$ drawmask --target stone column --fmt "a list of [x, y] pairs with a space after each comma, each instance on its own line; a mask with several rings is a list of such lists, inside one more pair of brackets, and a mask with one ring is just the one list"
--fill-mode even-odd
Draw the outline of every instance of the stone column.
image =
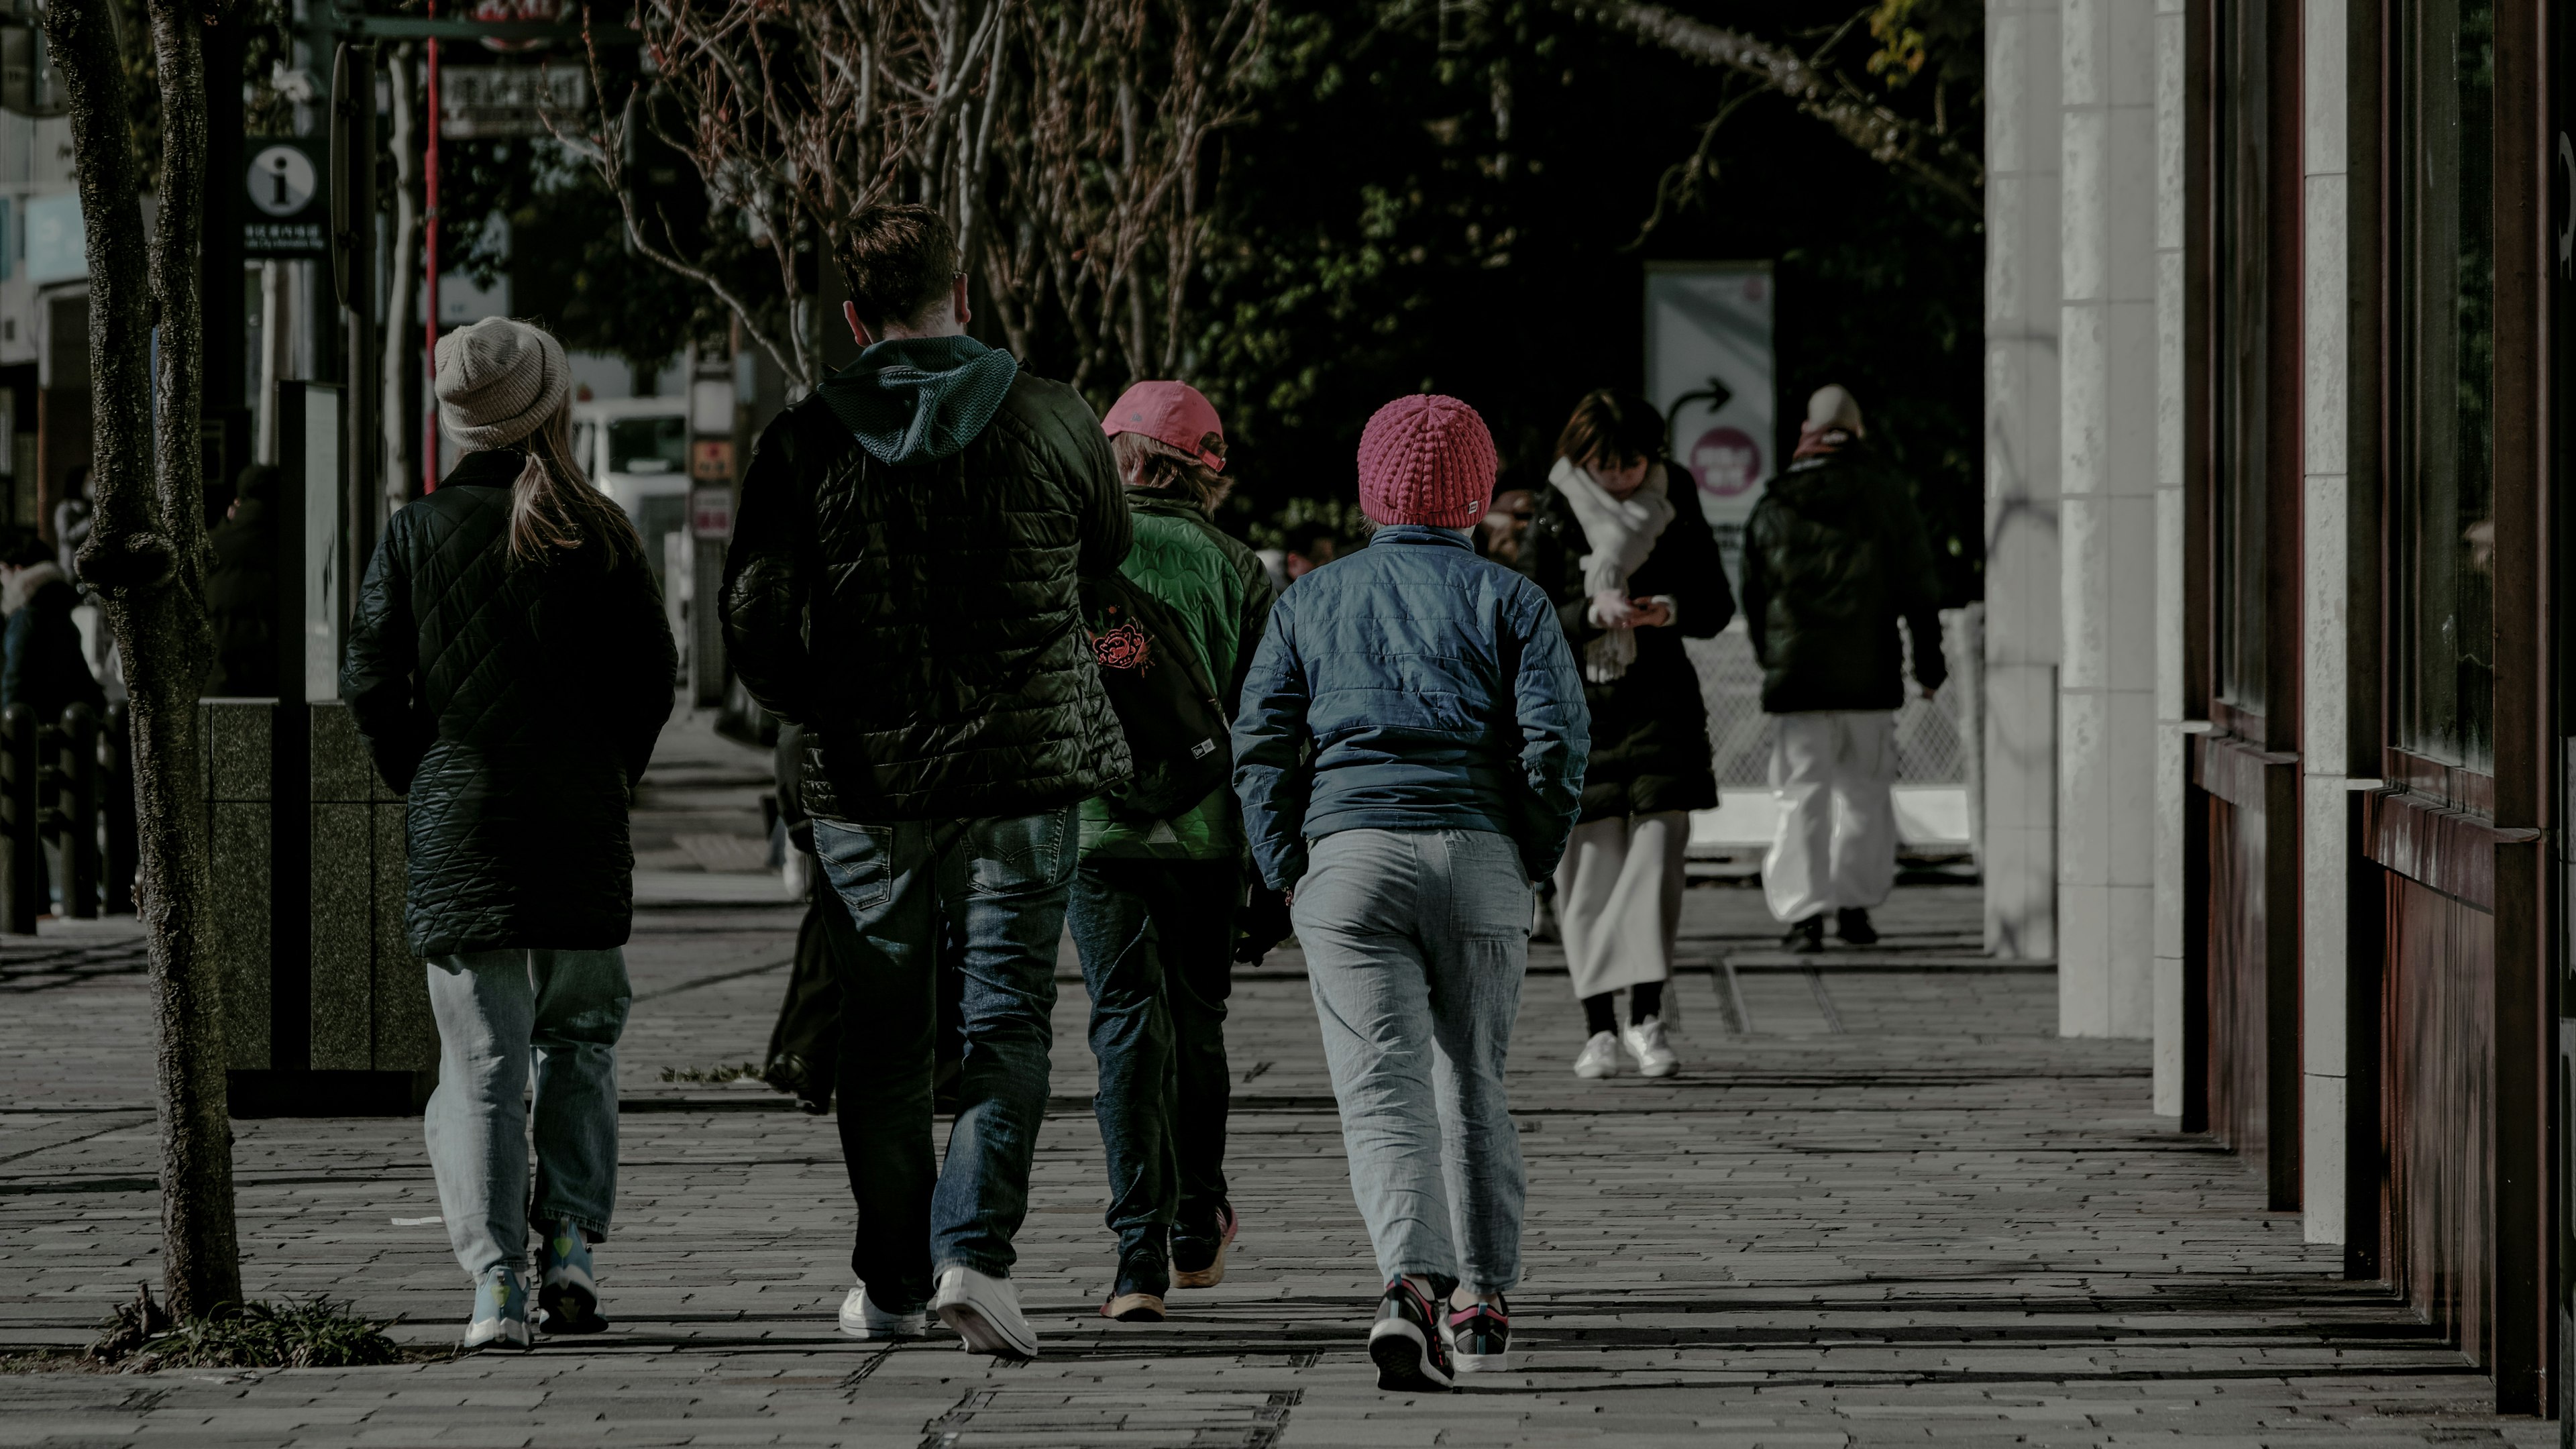
[[2122, 0], [2067, 0], [2062, 12], [2061, 503], [2062, 634], [2058, 697], [2058, 947], [2062, 1034], [2147, 1038], [2152, 1024], [2152, 888], [2155, 799], [2156, 221], [2153, 11]]
[[2007, 958], [2050, 959], [2057, 953], [2055, 740], [2059, 643], [2059, 448], [2060, 54], [2059, 0], [1988, 0], [1985, 466], [1986, 523], [1983, 772], [1983, 837], [1987, 948]]
[[2152, 1007], [2153, 1027], [2153, 1112], [2179, 1118], [2184, 1104], [2185, 799], [2188, 783], [2184, 636], [2186, 421], [2185, 321], [2187, 313], [2185, 148], [2188, 67], [2186, 0], [2158, 0], [2154, 26], [2157, 149], [2155, 246], [2157, 329], [2157, 409], [2155, 434], [2156, 614]]
[[2349, 169], [2348, 8], [2337, 0], [2305, 0], [2302, 51], [2303, 488], [2302, 515], [2303, 628], [2301, 706], [2302, 1207], [2306, 1242], [2338, 1245], [2346, 1240], [2346, 1086], [2350, 789], [2379, 782], [2350, 780], [2349, 676], [2351, 493], [2349, 453], [2353, 362], [2350, 249], [2354, 228], [2375, 226], [2375, 215], [2356, 216]]

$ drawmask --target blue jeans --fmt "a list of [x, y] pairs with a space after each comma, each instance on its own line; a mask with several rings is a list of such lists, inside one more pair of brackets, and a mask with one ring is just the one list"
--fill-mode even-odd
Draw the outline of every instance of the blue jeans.
[[[856, 925], [859, 947], [845, 967], [837, 1117], [858, 1223], [851, 1264], [879, 1309], [907, 1313], [929, 1302], [936, 1270], [957, 1265], [1005, 1278], [1016, 1258], [1011, 1240], [1026, 1216], [1028, 1177], [1048, 1098], [1055, 962], [1077, 847], [1075, 813], [1071, 807], [1023, 817], [868, 825], [816, 819], [816, 854]], [[936, 1161], [932, 1138], [941, 918], [964, 935], [962, 1024], [964, 1048], [944, 1166]]]
[[1296, 883], [1291, 915], [1304, 952], [1343, 1129], [1354, 1194], [1372, 1239], [1382, 1280], [1413, 1274], [1499, 1293], [1518, 1284], [1525, 1178], [1503, 1074], [1526, 963], [1532, 892], [1517, 846], [1506, 836], [1479, 831], [1340, 831], [1310, 842], [1308, 872]]
[[[621, 950], [512, 950], [482, 951], [434, 958], [427, 963], [428, 991], [441, 1045], [440, 1081], [424, 1112], [425, 1137], [448, 1234], [459, 1265], [476, 1277], [496, 1266], [524, 1267], [528, 1224], [571, 1219], [594, 1241], [606, 1236], [615, 1199], [618, 1143], [616, 1045], [629, 1010], [631, 992]], [[533, 1114], [536, 1168], [531, 1200], [528, 1138]], [[527, 1108], [533, 1058], [534, 1110]]]
[[1149, 1243], [1159, 1248], [1174, 1226], [1211, 1239], [1229, 1195], [1223, 1168], [1230, 1086], [1224, 1031], [1231, 980], [1235, 919], [1244, 881], [1236, 861], [1095, 858], [1081, 865], [1067, 915], [1092, 1003], [1088, 1038], [1100, 1070], [1095, 1110], [1104, 1142], [1111, 1193], [1107, 1219], [1124, 1253]]

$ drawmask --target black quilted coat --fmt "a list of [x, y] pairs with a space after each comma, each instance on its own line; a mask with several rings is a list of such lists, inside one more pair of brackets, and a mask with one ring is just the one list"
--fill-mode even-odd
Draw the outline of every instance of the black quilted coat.
[[868, 823], [1014, 816], [1072, 805], [1124, 781], [1131, 772], [1128, 744], [1108, 701], [1079, 611], [1077, 576], [1113, 572], [1131, 547], [1131, 522], [1108, 445], [1090, 408], [1069, 387], [1019, 372], [986, 423], [958, 451], [891, 464], [866, 451], [820, 393], [775, 419], [758, 440], [748, 465], [721, 599], [732, 668], [763, 708], [808, 730], [803, 805], [814, 818]]
[[639, 558], [607, 566], [594, 546], [544, 565], [512, 566], [505, 541], [513, 481], [525, 462], [514, 451], [469, 453], [434, 493], [396, 512], [364, 580], [344, 659], [342, 691], [388, 785], [408, 795], [408, 941], [422, 957], [491, 949], [603, 949], [624, 944], [631, 927], [633, 855], [628, 834], [628, 797], [674, 704], [675, 650], [652, 579]]
[[[1580, 821], [1713, 808], [1719, 803], [1701, 681], [1684, 643], [1687, 638], [1714, 638], [1735, 615], [1724, 562], [1688, 471], [1666, 464], [1674, 516], [1628, 583], [1631, 596], [1674, 598], [1675, 624], [1635, 630], [1636, 657], [1620, 679], [1584, 685], [1593, 741], [1585, 775]], [[1548, 592], [1576, 659], [1602, 631], [1592, 624], [1582, 564], [1591, 546], [1571, 507], [1554, 487], [1543, 485], [1519, 561], [1521, 569]]]
[[1901, 618], [1911, 638], [1914, 679], [1925, 688], [1937, 688], [1946, 677], [1938, 618], [1939, 590], [1926, 532], [1902, 481], [1884, 469], [1862, 439], [1851, 438], [1832, 455], [1798, 460], [1770, 483], [1748, 522], [1742, 573], [1743, 605], [1763, 674], [1762, 709], [1768, 713], [1895, 710], [1904, 702], [1905, 653], [1896, 633]]

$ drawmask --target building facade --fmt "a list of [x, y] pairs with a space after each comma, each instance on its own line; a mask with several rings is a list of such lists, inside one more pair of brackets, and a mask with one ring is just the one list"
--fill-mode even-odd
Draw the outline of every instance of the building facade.
[[1990, 945], [2059, 960], [2064, 1032], [2154, 1039], [2155, 1109], [2241, 1153], [2276, 1211], [2301, 1213], [2309, 1242], [2342, 1245], [2347, 1275], [2386, 1281], [2493, 1376], [2502, 1410], [2551, 1413], [2560, 1393], [2567, 1196], [2563, 1126], [2576, 1092], [2565, 884], [2571, 622], [2564, 603], [2576, 283], [2576, 142], [2568, 127], [2573, 15], [2535, 0], [1993, 0], [1989, 5], [1988, 571], [1985, 760]]

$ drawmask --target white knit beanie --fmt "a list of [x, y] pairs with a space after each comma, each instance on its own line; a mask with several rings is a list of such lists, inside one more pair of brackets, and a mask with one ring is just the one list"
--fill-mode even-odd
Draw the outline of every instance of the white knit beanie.
[[1839, 385], [1829, 385], [1819, 389], [1811, 396], [1806, 423], [1808, 428], [1817, 430], [1840, 429], [1856, 434], [1865, 434], [1859, 404], [1849, 391]]
[[497, 448], [519, 441], [547, 422], [565, 402], [570, 384], [568, 363], [559, 342], [540, 327], [494, 316], [442, 336], [436, 344], [434, 386], [442, 429], [459, 446], [470, 451]]

